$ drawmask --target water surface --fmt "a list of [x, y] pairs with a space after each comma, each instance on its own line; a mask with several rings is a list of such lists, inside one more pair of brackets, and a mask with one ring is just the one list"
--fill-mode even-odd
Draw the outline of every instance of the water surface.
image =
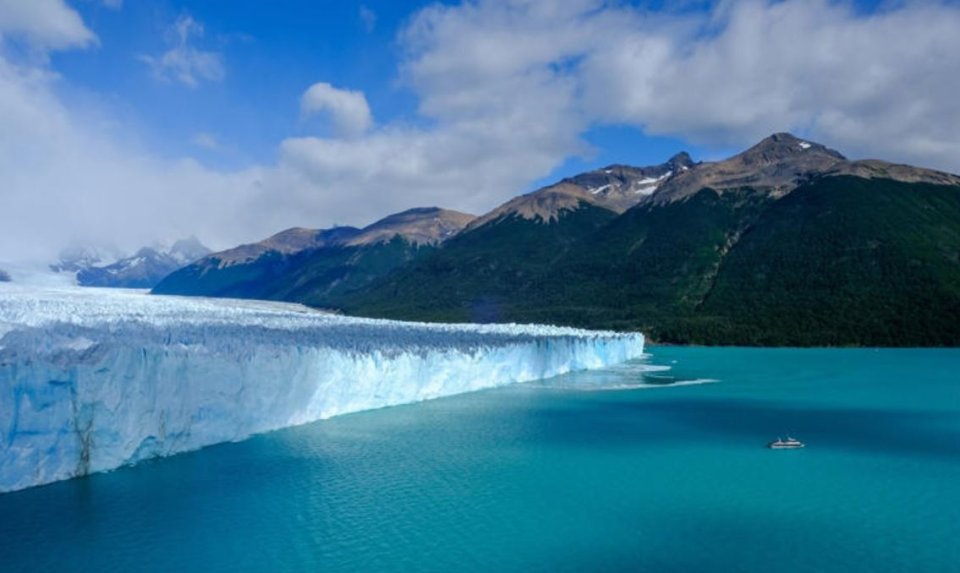
[[[812, 350], [655, 347], [647, 360], [613, 369], [336, 418], [91, 477], [0, 496], [0, 571], [747, 571], [960, 571], [960, 350]], [[800, 451], [770, 451], [763, 444], [788, 432], [809, 444]]]

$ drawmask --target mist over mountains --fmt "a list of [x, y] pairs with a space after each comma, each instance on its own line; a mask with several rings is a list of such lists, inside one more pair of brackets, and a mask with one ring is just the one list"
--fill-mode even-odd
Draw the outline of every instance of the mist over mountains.
[[179, 240], [169, 247], [159, 246], [141, 248], [132, 255], [127, 256], [117, 249], [85, 247], [74, 247], [63, 250], [57, 262], [50, 265], [50, 270], [57, 273], [74, 274], [77, 284], [84, 286], [139, 288], [152, 288], [164, 277], [186, 265], [209, 254], [210, 250], [194, 237]]

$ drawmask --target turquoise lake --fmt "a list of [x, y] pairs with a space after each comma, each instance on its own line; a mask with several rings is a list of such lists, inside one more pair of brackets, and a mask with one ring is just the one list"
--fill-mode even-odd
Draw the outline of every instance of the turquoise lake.
[[[82, 479], [0, 495], [0, 572], [77, 571], [312, 571], [335, 572], [376, 571], [955, 572], [960, 571], [960, 350], [760, 349], [652, 347], [648, 359], [617, 368], [335, 418]], [[771, 451], [764, 444], [787, 433], [805, 441], [807, 449]]]

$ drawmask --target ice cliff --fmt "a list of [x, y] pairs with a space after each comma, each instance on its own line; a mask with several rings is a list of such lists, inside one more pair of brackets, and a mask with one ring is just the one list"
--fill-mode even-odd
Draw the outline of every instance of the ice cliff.
[[497, 325], [440, 325], [359, 319], [320, 313], [301, 306], [261, 302], [150, 296], [138, 292], [101, 289], [52, 288], [32, 289], [14, 284], [0, 284], [0, 493], [124, 466], [151, 457], [168, 455], [344, 413], [411, 402], [553, 376], [572, 370], [598, 368], [640, 356], [644, 342], [642, 335], [541, 326]]

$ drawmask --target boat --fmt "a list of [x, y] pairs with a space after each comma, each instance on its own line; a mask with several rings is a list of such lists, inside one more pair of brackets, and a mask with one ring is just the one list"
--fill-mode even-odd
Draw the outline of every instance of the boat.
[[785, 440], [778, 437], [776, 441], [771, 442], [766, 446], [771, 449], [796, 449], [805, 447], [805, 445], [800, 441], [794, 438], [788, 436]]

